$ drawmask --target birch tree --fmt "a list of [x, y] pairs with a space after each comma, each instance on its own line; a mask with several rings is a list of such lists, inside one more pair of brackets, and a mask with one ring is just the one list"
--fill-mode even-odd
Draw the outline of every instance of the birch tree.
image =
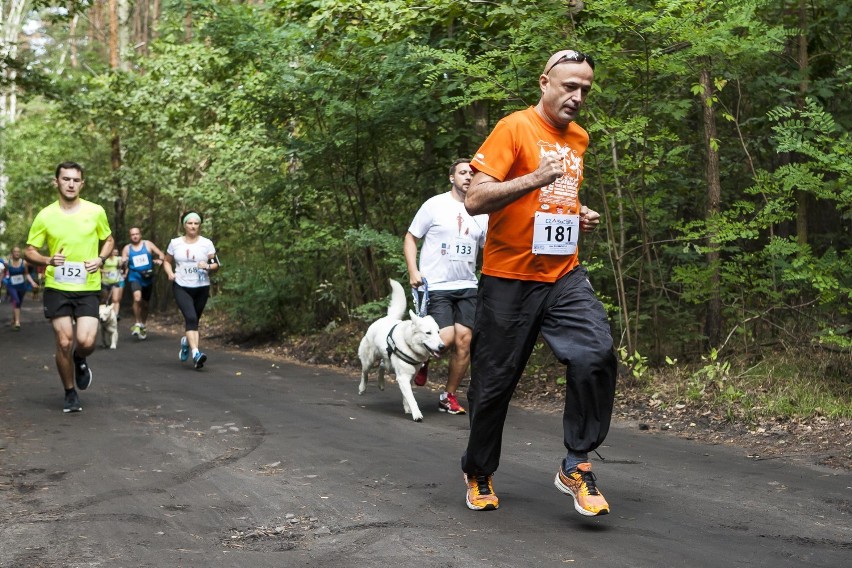
[[[17, 56], [17, 40], [28, 0], [0, 0], [0, 128], [14, 121], [17, 111], [16, 84], [16, 70], [8, 64]], [[8, 179], [2, 157], [0, 157], [0, 209], [5, 208]], [[0, 235], [5, 231], [5, 223], [0, 222]]]
[[9, 62], [17, 56], [17, 41], [28, 2], [28, 0], [0, 0], [0, 126], [13, 121], [16, 113], [16, 91], [15, 87], [16, 73], [15, 69], [9, 66]]

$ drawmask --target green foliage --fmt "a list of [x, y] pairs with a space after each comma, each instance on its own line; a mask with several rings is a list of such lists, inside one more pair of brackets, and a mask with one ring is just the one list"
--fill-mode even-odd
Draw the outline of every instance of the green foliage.
[[619, 361], [626, 366], [633, 378], [634, 382], [641, 383], [644, 379], [649, 369], [648, 362], [648, 358], [641, 355], [637, 352], [629, 355], [625, 347], [620, 347], [618, 350]]
[[354, 319], [367, 323], [371, 323], [376, 320], [387, 315], [387, 299], [381, 299], [365, 303], [353, 309], [352, 314]]
[[370, 250], [380, 268], [387, 274], [406, 274], [405, 260], [403, 255], [400, 236], [382, 231], [361, 227], [362, 228], [346, 230], [344, 238], [349, 249], [353, 251]]
[[[67, 64], [68, 18], [45, 19], [44, 37], [57, 38], [43, 52], [26, 54], [17, 67], [25, 76], [18, 120], [0, 133], [0, 159], [9, 180], [2, 247], [24, 239], [34, 211], [55, 197], [50, 181], [53, 165], [71, 157], [87, 166], [86, 197], [105, 205], [115, 225], [114, 202], [127, 197], [127, 219], [162, 247], [179, 232], [178, 213], [191, 206], [205, 213], [204, 233], [215, 241], [225, 266], [217, 277], [215, 306], [247, 331], [269, 334], [302, 332], [353, 319], [374, 319], [386, 311], [387, 277], [404, 279], [402, 237], [421, 201], [446, 189], [446, 167], [455, 157], [472, 155], [496, 121], [510, 111], [537, 103], [539, 73], [550, 52], [570, 46], [596, 55], [596, 81], [580, 121], [590, 134], [581, 201], [605, 215], [605, 230], [583, 238], [581, 252], [612, 318], [622, 357], [636, 380], [647, 381], [652, 367], [670, 353], [694, 362], [703, 352], [705, 305], [718, 291], [727, 341], [718, 351], [750, 351], [768, 343], [809, 340], [843, 350], [849, 346], [852, 198], [849, 91], [850, 37], [844, 3], [812, 2], [806, 29], [811, 55], [805, 78], [790, 57], [798, 40], [799, 20], [767, 0], [708, 4], [692, 0], [587, 2], [579, 13], [562, 0], [486, 2], [430, 1], [279, 0], [260, 4], [203, 0], [191, 4], [192, 40], [186, 38], [186, 3], [164, 4], [158, 39], [147, 44], [148, 55], [132, 55], [130, 72], [110, 71], [94, 33], [77, 43], [80, 67]], [[722, 196], [719, 214], [708, 215], [700, 71], [710, 72], [717, 132], [710, 144], [719, 153]], [[809, 207], [807, 242], [799, 242], [796, 223], [802, 198]], [[109, 145], [120, 138], [122, 167], [113, 172]], [[692, 379], [697, 394], [714, 383], [706, 369]], [[734, 400], [740, 395], [726, 387], [713, 389]], [[719, 373], [715, 359], [702, 367]]]
[[731, 368], [730, 362], [721, 360], [719, 356], [719, 352], [714, 348], [706, 356], [702, 355], [700, 360], [706, 364], [692, 375], [691, 379], [698, 384], [702, 385], [701, 390], [704, 391], [709, 385], [721, 392], [725, 389], [725, 383], [728, 379]]
[[803, 109], [786, 106], [773, 108], [767, 115], [773, 123], [774, 141], [779, 152], [793, 152], [802, 156], [805, 160], [781, 167], [775, 173], [775, 178], [780, 187], [787, 191], [795, 189], [812, 193], [816, 198], [836, 202], [836, 206], [847, 218], [852, 212], [852, 162], [849, 158], [852, 153], [852, 138], [847, 130], [841, 128], [830, 113], [815, 99], [807, 98]]
[[[0, 154], [3, 167], [2, 174], [8, 176], [9, 182], [7, 190], [5, 207], [0, 210], [7, 229], [0, 237], [7, 250], [16, 245], [24, 245], [31, 222], [39, 210], [57, 198], [56, 188], [52, 184], [55, 166], [67, 158], [66, 149], [82, 143], [86, 145], [93, 140], [83, 132], [82, 141], [72, 117], [66, 115], [54, 104], [41, 98], [37, 98], [26, 106], [25, 119], [19, 120], [0, 130]], [[95, 190], [86, 189], [87, 195], [92, 194], [97, 202], [97, 183], [89, 179], [90, 166], [98, 154], [94, 152], [81, 157], [81, 162], [86, 170], [87, 185], [95, 185]]]
[[702, 366], [692, 373], [687, 382], [686, 397], [692, 401], [701, 401], [709, 395], [714, 398], [714, 403], [725, 407], [730, 416], [731, 406], [744, 400], [747, 396], [746, 392], [740, 388], [732, 379], [731, 372], [732, 366], [730, 361], [721, 361], [717, 349], [711, 349], [708, 355], [701, 355]]

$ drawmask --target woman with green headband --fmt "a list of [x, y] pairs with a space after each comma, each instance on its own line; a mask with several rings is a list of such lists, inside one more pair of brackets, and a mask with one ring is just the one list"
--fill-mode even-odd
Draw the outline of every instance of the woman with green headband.
[[184, 236], [172, 239], [168, 246], [163, 267], [173, 285], [173, 290], [176, 302], [185, 320], [185, 334], [181, 339], [181, 346], [179, 356], [181, 361], [187, 361], [191, 355], [195, 369], [201, 369], [207, 360], [207, 355], [200, 351], [199, 321], [209, 297], [210, 280], [209, 273], [216, 270], [220, 267], [212, 241], [200, 235], [200, 227], [203, 220], [200, 214], [195, 211], [188, 211], [181, 217], [184, 228]]

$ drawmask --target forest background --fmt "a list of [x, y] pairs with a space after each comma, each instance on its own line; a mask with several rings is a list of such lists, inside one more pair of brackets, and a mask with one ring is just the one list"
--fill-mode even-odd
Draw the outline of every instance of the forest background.
[[[852, 142], [848, 131], [852, 120], [852, 5], [824, 0], [494, 1], [220, 0], [0, 0], [0, 126], [0, 254], [23, 242], [36, 211], [56, 198], [51, 181], [55, 164], [71, 158], [87, 168], [84, 197], [104, 205], [120, 246], [132, 225], [161, 247], [180, 232], [179, 212], [192, 207], [204, 213], [203, 233], [215, 241], [224, 267], [214, 282], [213, 308], [242, 335], [276, 339], [357, 327], [384, 312], [388, 277], [407, 282], [401, 239], [421, 202], [447, 188], [447, 167], [455, 157], [470, 157], [500, 117], [538, 101], [538, 76], [550, 52], [576, 48], [596, 57], [595, 84], [579, 121], [591, 134], [581, 200], [603, 214], [603, 228], [581, 242], [581, 255], [610, 314], [627, 384], [653, 389], [660, 372], [673, 379], [668, 405], [681, 400], [721, 400], [730, 413], [852, 417]], [[174, 308], [161, 275], [157, 294], [160, 309]]]

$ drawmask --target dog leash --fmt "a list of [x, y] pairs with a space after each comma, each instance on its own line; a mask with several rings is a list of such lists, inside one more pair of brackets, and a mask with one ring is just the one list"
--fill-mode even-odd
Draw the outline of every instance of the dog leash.
[[412, 291], [414, 306], [418, 316], [423, 317], [427, 315], [428, 299], [428, 282], [426, 278], [422, 278], [424, 290], [422, 299], [422, 303], [421, 300], [420, 295], [416, 287], [412, 287]]

